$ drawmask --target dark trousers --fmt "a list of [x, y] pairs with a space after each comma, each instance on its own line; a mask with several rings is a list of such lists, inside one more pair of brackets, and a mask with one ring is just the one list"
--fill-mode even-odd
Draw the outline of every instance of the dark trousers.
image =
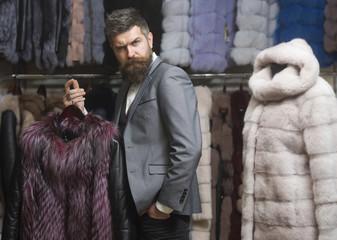
[[138, 218], [138, 233], [139, 231], [138, 238], [140, 240], [189, 240], [190, 224], [190, 216], [171, 214], [170, 218], [163, 220], [156, 219], [150, 218], [146, 213], [144, 215]]

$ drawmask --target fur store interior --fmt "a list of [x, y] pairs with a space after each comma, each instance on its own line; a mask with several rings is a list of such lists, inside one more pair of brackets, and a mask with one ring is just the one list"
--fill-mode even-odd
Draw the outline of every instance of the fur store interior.
[[86, 109], [110, 121], [114, 111], [114, 105], [120, 81], [117, 61], [104, 34], [104, 19], [106, 14], [116, 9], [131, 7], [141, 10], [154, 36], [153, 51], [166, 62], [183, 68], [190, 76], [195, 86], [202, 132], [203, 146], [202, 154], [197, 171], [203, 213], [192, 215], [190, 240], [315, 239], [337, 239], [337, 102], [336, 98], [337, 80], [337, 0], [115, 0], [22, 0], [18, 1], [2, 0], [0, 4], [0, 158], [1, 164], [0, 225], [1, 229], [10, 182], [21, 134], [27, 126], [42, 119], [52, 112], [61, 113], [64, 108], [62, 100], [64, 92], [63, 86], [68, 79], [76, 76], [87, 93], [85, 105]]

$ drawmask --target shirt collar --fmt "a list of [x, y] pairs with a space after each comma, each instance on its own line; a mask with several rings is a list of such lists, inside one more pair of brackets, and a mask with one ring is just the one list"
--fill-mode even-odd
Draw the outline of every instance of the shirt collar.
[[152, 54], [152, 63], [156, 60], [157, 56], [154, 51]]

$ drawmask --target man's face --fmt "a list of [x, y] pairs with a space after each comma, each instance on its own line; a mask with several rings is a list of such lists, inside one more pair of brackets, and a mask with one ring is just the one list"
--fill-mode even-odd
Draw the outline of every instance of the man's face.
[[127, 32], [111, 37], [111, 46], [120, 64], [120, 69], [123, 75], [123, 78], [128, 81], [140, 83], [145, 75], [151, 63], [152, 57], [152, 43], [153, 45], [152, 33], [149, 33], [147, 37], [142, 34], [140, 29], [137, 25], [132, 28]]
[[111, 41], [111, 46], [115, 54], [117, 59], [122, 66], [126, 61], [131, 58], [143, 57], [143, 58], [148, 56], [150, 51], [152, 53], [153, 40], [152, 33], [149, 33], [147, 37], [142, 34], [140, 28], [137, 26], [135, 26], [126, 32], [115, 36], [112, 36]]

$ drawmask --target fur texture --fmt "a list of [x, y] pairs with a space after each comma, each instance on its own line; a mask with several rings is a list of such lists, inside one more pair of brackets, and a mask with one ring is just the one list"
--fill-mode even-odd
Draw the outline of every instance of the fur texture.
[[38, 69], [45, 69], [48, 73], [53, 73], [57, 66], [64, 66], [66, 56], [66, 52], [65, 48], [68, 44], [69, 24], [69, 7], [68, 0], [64, 0], [56, 2], [51, 0], [46, 1], [32, 0], [33, 17], [32, 18], [33, 31], [32, 38], [35, 60], [35, 64]]
[[[212, 130], [211, 128], [212, 139], [211, 143], [212, 145], [211, 160], [212, 180], [211, 178], [212, 190], [212, 205], [213, 215], [211, 231], [211, 240], [217, 239], [217, 230], [219, 235], [219, 239], [228, 239], [229, 233], [231, 228], [230, 215], [232, 202], [230, 196], [233, 189], [232, 179], [233, 173], [233, 168], [231, 162], [231, 155], [233, 150], [231, 128], [232, 122], [231, 122], [230, 99], [230, 95], [224, 91], [220, 91], [214, 92], [212, 96]], [[223, 197], [219, 206], [217, 206], [217, 199], [221, 194]], [[219, 174], [222, 173], [221, 179], [219, 179]]]
[[337, 9], [337, 1], [333, 0], [327, 0], [327, 3], [324, 10], [324, 14], [325, 18], [324, 23], [324, 40], [323, 38], [324, 49], [329, 53], [336, 53], [337, 51], [337, 40], [336, 42], [337, 36], [337, 17], [335, 13], [336, 13]]
[[262, 50], [273, 45], [273, 34], [276, 27], [276, 20], [279, 9], [276, 0], [238, 0], [237, 5], [237, 16], [236, 21], [238, 29], [234, 39], [234, 47], [231, 52], [231, 55], [237, 65], [242, 65], [253, 64], [258, 53]]
[[205, 240], [210, 239], [210, 230], [212, 215], [211, 181], [210, 151], [211, 145], [211, 139], [210, 130], [209, 119], [211, 115], [212, 99], [212, 93], [208, 87], [202, 86], [194, 87], [198, 101], [198, 110], [200, 119], [202, 136], [202, 144], [203, 142], [202, 151], [202, 157], [197, 168], [197, 174], [199, 187], [200, 197], [202, 208], [202, 212], [197, 214], [192, 214], [192, 224], [190, 238], [192, 240]]
[[45, 98], [41, 95], [37, 93], [24, 92], [26, 93], [22, 93], [19, 98], [20, 102], [20, 109], [30, 111], [33, 115], [35, 120], [41, 120], [41, 119], [45, 114], [46, 107], [45, 104]]
[[323, 46], [324, 32], [324, 13], [325, 1], [310, 1], [302, 0], [294, 3], [287, 1], [280, 1], [280, 9], [278, 25], [274, 35], [275, 40], [275, 44], [289, 41], [295, 38], [302, 38], [306, 40], [311, 47], [315, 55], [319, 62], [321, 67], [325, 68], [330, 66], [334, 61], [334, 55], [326, 53]]
[[51, 92], [49, 91], [47, 92], [46, 103], [46, 112], [62, 112], [62, 111], [65, 107], [63, 101], [63, 97], [64, 93], [60, 91]]
[[16, 23], [17, 25], [16, 18], [16, 2], [9, 0], [5, 0], [0, 2], [0, 53], [4, 56], [6, 60], [13, 64], [17, 63], [19, 59], [16, 50], [16, 44], [17, 34]]
[[[20, 145], [24, 170], [23, 200], [22, 204], [21, 227], [20, 231], [21, 239], [113, 239], [112, 232], [111, 208], [108, 196], [108, 177], [111, 145], [113, 140], [117, 135], [117, 130], [109, 122], [89, 113], [82, 122], [76, 118], [66, 118], [58, 124], [58, 113], [52, 113], [42, 120], [34, 123], [25, 129]], [[70, 138], [67, 142], [61, 136], [63, 132]]]
[[103, 62], [104, 54], [103, 48], [103, 44], [105, 40], [104, 29], [105, 25], [104, 20], [104, 11], [103, 0], [84, 0], [83, 3], [84, 14], [84, 18], [83, 23], [85, 31], [84, 44], [84, 56], [85, 62], [90, 63], [100, 64]]
[[[319, 77], [319, 64], [310, 47], [303, 39], [296, 39], [274, 46], [263, 51], [258, 55], [254, 65], [254, 73], [248, 82], [253, 94], [245, 115], [243, 160], [244, 166], [243, 183], [244, 187], [242, 199], [242, 240], [257, 239], [261, 240], [274, 239], [304, 239], [308, 240], [323, 239], [335, 239], [337, 235], [337, 160], [337, 112], [331, 109], [337, 109], [337, 101], [334, 91], [326, 81]], [[287, 64], [285, 69], [272, 76], [270, 67], [272, 63]]]
[[225, 57], [225, 31], [224, 33], [225, 19], [223, 14], [225, 11], [225, 6], [224, 1], [217, 0], [207, 1], [198, 0], [191, 2], [189, 29], [191, 37], [190, 41], [191, 61], [190, 59], [191, 65], [190, 67], [193, 72], [223, 72], [227, 65]]
[[70, 0], [63, 0], [58, 2], [58, 4], [61, 4], [62, 12], [62, 14], [57, 16], [62, 18], [61, 19], [61, 24], [60, 28], [59, 37], [56, 43], [55, 50], [57, 57], [58, 62], [57, 66], [61, 67], [62, 68], [65, 66], [67, 54], [67, 50], [69, 43], [69, 33], [71, 25], [70, 24]]
[[188, 16], [190, 5], [189, 0], [164, 0], [162, 4], [162, 11], [163, 19], [162, 24], [163, 32], [162, 36], [160, 50], [161, 48], [160, 56], [167, 62], [171, 64], [183, 67], [189, 67], [190, 52], [189, 48], [190, 38], [188, 31], [189, 16]]
[[73, 66], [75, 62], [79, 62], [81, 64], [85, 63], [84, 62], [84, 46], [85, 30], [83, 20], [84, 22], [84, 14], [83, 1], [77, 0], [70, 0], [70, 13], [71, 25], [69, 35], [69, 42], [67, 54], [66, 61], [67, 66]]
[[[231, 195], [232, 201], [231, 223], [231, 230], [229, 235], [229, 239], [234, 240], [241, 240], [241, 200], [242, 194], [239, 189], [241, 185], [242, 189], [242, 173], [243, 169], [242, 162], [242, 155], [243, 143], [242, 132], [244, 125], [244, 115], [248, 105], [250, 98], [250, 96], [248, 92], [240, 88], [239, 90], [232, 92], [230, 97], [231, 107], [232, 131], [233, 152], [231, 160], [233, 167], [233, 183], [234, 189]], [[237, 207], [239, 204], [239, 210]]]

